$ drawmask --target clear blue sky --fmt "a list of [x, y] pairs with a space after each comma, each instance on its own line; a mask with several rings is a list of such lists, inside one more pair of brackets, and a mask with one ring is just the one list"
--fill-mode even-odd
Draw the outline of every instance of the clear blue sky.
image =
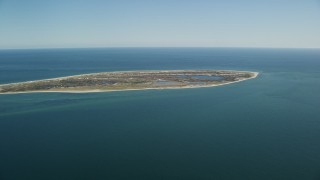
[[50, 48], [73, 47], [164, 47], [170, 46], [179, 47], [257, 47], [320, 48], [320, 0], [315, 0], [0, 0], [0, 48]]

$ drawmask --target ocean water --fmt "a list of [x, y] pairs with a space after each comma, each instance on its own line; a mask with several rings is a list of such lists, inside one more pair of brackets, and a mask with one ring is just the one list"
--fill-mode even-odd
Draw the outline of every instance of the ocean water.
[[320, 49], [271, 49], [215, 48], [102, 48], [100, 49], [53, 49], [31, 50], [0, 50], [0, 84], [96, 72], [126, 70], [191, 69], [229, 69], [261, 72], [257, 78], [241, 82], [218, 87], [193, 89], [153, 90], [101, 93], [76, 94], [54, 93], [40, 93], [5, 95], [0, 95], [0, 180], [21, 180], [25, 179], [40, 180], [119, 179], [138, 180], [177, 179], [258, 180], [316, 180], [320, 178]]

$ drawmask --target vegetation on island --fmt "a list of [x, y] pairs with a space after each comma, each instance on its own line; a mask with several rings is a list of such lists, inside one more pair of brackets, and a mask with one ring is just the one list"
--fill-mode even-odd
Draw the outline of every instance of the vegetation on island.
[[217, 70], [168, 70], [166, 71], [132, 71], [110, 72], [87, 74], [50, 79], [23, 82], [0, 85], [0, 93], [46, 92], [79, 92], [102, 91], [124, 90], [137, 89], [153, 89], [176, 88], [204, 87], [227, 84], [256, 77], [257, 73], [252, 72]]

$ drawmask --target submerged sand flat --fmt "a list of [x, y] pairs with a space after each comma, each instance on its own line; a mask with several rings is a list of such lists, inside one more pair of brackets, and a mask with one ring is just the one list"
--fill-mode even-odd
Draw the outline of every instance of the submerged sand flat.
[[158, 89], [192, 88], [205, 87], [218, 86], [255, 78], [259, 74], [255, 72], [237, 71], [229, 70], [163, 70], [159, 71], [129, 71], [109, 72], [105, 72], [64, 77], [58, 78], [30, 81], [0, 85], [0, 94], [8, 93], [20, 93], [43, 92], [67, 92], [71, 93], [92, 92], [124, 91], [129, 90]]

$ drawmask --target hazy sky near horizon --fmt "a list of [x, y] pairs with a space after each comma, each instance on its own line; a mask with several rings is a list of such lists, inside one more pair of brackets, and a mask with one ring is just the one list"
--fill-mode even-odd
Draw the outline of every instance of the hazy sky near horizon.
[[314, 0], [218, 0], [97, 0], [0, 0], [0, 48], [52, 48], [75, 47], [271, 47], [294, 48], [320, 48], [320, 0]]

